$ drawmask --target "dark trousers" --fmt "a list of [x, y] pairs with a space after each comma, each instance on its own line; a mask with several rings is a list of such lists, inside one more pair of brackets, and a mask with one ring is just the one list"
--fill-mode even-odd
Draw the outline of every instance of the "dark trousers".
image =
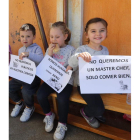
[[98, 94], [81, 94], [80, 87], [79, 85], [78, 88], [77, 86], [78, 91], [87, 104], [84, 108], [84, 111], [87, 116], [90, 117], [102, 116], [105, 110], [103, 102], [101, 96]]
[[[65, 88], [59, 93], [57, 93], [58, 110], [59, 120], [59, 122], [63, 123], [67, 123], [67, 119], [69, 107], [69, 98], [73, 88], [73, 86], [69, 84], [67, 84]], [[44, 113], [46, 114], [50, 112], [51, 110], [50, 105], [48, 100], [48, 96], [52, 93], [55, 92], [54, 89], [53, 89], [48, 85], [44, 82], [39, 89], [37, 93], [37, 97], [38, 101], [42, 108]]]
[[30, 108], [34, 106], [34, 100], [33, 96], [36, 92], [39, 86], [41, 81], [40, 78], [39, 79], [36, 75], [35, 78], [31, 84], [28, 84], [16, 79], [12, 78], [12, 79], [9, 83], [9, 97], [15, 102], [17, 102], [21, 100], [21, 97], [19, 95], [18, 90], [20, 90], [22, 86], [22, 89], [23, 90], [21, 90], [24, 101], [26, 106]]

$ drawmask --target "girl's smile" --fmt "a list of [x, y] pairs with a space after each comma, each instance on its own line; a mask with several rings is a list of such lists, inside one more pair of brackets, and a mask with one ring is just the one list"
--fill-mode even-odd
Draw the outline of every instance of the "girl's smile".
[[87, 31], [86, 36], [89, 40], [89, 44], [95, 46], [100, 46], [101, 42], [106, 38], [107, 34], [107, 32], [105, 26], [100, 22], [96, 22], [98, 23], [93, 23], [89, 25], [88, 29], [88, 33]]
[[100, 37], [96, 37], [98, 38], [93, 38], [97, 40], [101, 39], [101, 37]]

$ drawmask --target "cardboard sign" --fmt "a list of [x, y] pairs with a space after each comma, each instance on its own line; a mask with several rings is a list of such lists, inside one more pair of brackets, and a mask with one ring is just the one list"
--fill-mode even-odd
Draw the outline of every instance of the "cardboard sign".
[[46, 55], [39, 65], [37, 67], [36, 71], [36, 75], [39, 77], [46, 83], [51, 87], [58, 93], [60, 93], [62, 91], [69, 81], [72, 73], [72, 72], [70, 69], [67, 73], [66, 70], [66, 68], [58, 62], [48, 55]]
[[32, 83], [35, 77], [36, 71], [36, 67], [34, 62], [26, 58], [23, 58], [23, 60], [21, 60], [20, 61], [19, 56], [13, 55], [11, 55], [11, 59], [9, 69], [9, 76], [13, 77], [14, 78], [24, 82], [30, 84]]
[[86, 62], [81, 58], [79, 58], [79, 79], [80, 83], [81, 93], [86, 94], [90, 94], [99, 93], [97, 94], [104, 93], [131, 93], [131, 56], [124, 56], [102, 55], [100, 56], [92, 56], [92, 58], [91, 62], [88, 63]]

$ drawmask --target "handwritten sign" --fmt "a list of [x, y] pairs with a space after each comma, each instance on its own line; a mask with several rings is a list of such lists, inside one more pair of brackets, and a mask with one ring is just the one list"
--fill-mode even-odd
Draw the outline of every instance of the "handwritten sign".
[[72, 72], [70, 69], [67, 73], [66, 70], [66, 68], [58, 62], [51, 57], [47, 55], [46, 55], [39, 65], [37, 67], [36, 71], [36, 75], [39, 77], [46, 83], [51, 87], [57, 92], [60, 93], [62, 91], [69, 81], [72, 73]]
[[36, 71], [36, 67], [34, 62], [26, 58], [23, 58], [23, 60], [21, 60], [20, 61], [19, 56], [13, 55], [11, 55], [11, 59], [9, 69], [9, 76], [13, 77], [14, 78], [29, 84], [31, 84], [35, 77]]
[[101, 56], [92, 56], [92, 58], [91, 62], [88, 63], [86, 62], [81, 58], [79, 58], [79, 79], [80, 83], [81, 93], [85, 94], [104, 93], [131, 93], [131, 56], [120, 56], [106, 55], [108, 56], [103, 55]]

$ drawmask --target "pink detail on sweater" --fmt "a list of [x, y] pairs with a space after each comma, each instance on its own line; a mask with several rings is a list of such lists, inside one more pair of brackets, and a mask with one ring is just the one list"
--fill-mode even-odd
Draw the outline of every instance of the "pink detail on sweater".
[[60, 64], [64, 65], [65, 62], [59, 62]]
[[63, 55], [55, 54], [53, 54], [53, 57], [59, 59], [63, 59]]

